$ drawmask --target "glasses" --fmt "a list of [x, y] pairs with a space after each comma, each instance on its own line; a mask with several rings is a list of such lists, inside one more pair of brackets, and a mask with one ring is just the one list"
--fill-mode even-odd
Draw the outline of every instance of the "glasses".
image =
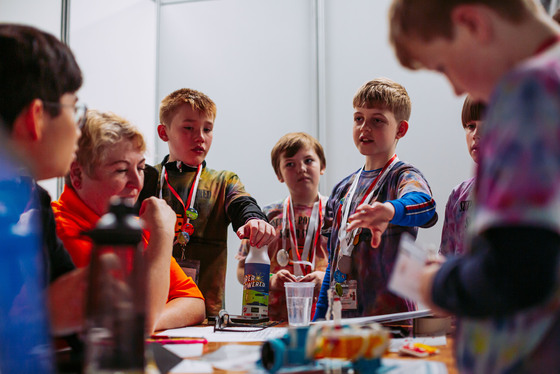
[[65, 104], [54, 102], [43, 101], [44, 106], [60, 108], [61, 107], [71, 107], [74, 111], [74, 119], [77, 126], [81, 129], [84, 125], [86, 120], [87, 106], [84, 104]]
[[274, 322], [252, 323], [235, 323], [231, 320], [240, 316], [230, 316], [225, 310], [221, 310], [215, 318], [214, 332], [220, 331], [241, 332], [257, 332], [276, 325], [280, 322], [272, 321]]

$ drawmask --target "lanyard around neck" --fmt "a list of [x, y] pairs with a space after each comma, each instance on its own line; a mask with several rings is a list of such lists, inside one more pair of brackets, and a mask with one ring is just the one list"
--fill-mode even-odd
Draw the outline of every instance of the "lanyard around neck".
[[[344, 203], [338, 208], [337, 217], [340, 217], [340, 222], [338, 236], [341, 241], [347, 237], [346, 226], [350, 211], [350, 207], [355, 194], [360, 177], [364, 168], [363, 166], [355, 177], [351, 186], [344, 198]], [[384, 166], [378, 175], [370, 185], [360, 201], [356, 206], [357, 207], [365, 202], [370, 202], [374, 194], [377, 190], [385, 176], [399, 160], [395, 153], [388, 162]], [[352, 233], [352, 237], [355, 235], [356, 229]]]
[[169, 184], [167, 169], [163, 166], [162, 174], [162, 178], [160, 184], [160, 198], [162, 198], [163, 184], [164, 178], [170, 191], [181, 204], [183, 206], [184, 214], [184, 219], [182, 227], [183, 228], [188, 224], [190, 220], [187, 214], [187, 210], [193, 208], [195, 200], [201, 173], [202, 169], [202, 164], [199, 164], [194, 178], [193, 183], [191, 186], [186, 205], [180, 196], [170, 183]]
[[[302, 258], [307, 259], [307, 257], [312, 264], [314, 270], [315, 259], [322, 223], [322, 204], [321, 195], [318, 193], [318, 201], [314, 203], [313, 208], [307, 228], [307, 232], [303, 250], [301, 254], [298, 247], [294, 221], [295, 221], [295, 216], [289, 195], [285, 200], [283, 206], [282, 233], [286, 232], [286, 226], [289, 226], [289, 231], [288, 236], [290, 237], [291, 245], [293, 249], [292, 256], [293, 260], [296, 260], [296, 255], [298, 261], [302, 261]], [[310, 272], [305, 270], [304, 264], [300, 263], [299, 268], [304, 276]], [[282, 242], [283, 248], [286, 248], [285, 237], [283, 237]], [[313, 245], [310, 244], [313, 240]]]

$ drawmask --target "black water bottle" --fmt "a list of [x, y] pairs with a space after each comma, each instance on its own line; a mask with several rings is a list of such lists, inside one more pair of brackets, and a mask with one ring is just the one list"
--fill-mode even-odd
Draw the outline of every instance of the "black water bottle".
[[133, 213], [133, 207], [119, 198], [111, 201], [110, 211], [101, 218], [95, 228], [87, 233], [94, 242], [91, 261], [86, 314], [86, 348], [85, 373], [143, 373], [145, 365], [144, 345], [145, 339], [145, 282], [142, 249], [139, 245], [142, 239], [142, 230], [139, 220]]

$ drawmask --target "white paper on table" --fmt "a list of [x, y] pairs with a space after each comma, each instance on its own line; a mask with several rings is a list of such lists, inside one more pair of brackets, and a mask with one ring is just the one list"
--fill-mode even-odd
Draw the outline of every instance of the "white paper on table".
[[288, 332], [288, 328], [270, 327], [259, 331], [249, 332], [219, 331], [217, 331], [210, 335], [205, 337], [208, 341], [217, 342], [263, 342], [272, 339], [281, 338]]
[[203, 348], [204, 344], [200, 343], [195, 344], [167, 344], [163, 345], [163, 347], [180, 357], [183, 358], [200, 357], [203, 352]]
[[227, 371], [250, 371], [255, 367], [256, 363], [261, 357], [261, 345], [237, 345], [233, 344], [231, 345], [226, 345], [221, 347], [217, 350], [202, 357], [203, 360], [212, 364], [216, 368]]
[[399, 251], [397, 257], [388, 285], [389, 290], [405, 298], [416, 302], [420, 301], [420, 295], [419, 291], [421, 274], [426, 264], [427, 258], [427, 253], [415, 243], [413, 237], [409, 234], [404, 233], [402, 237], [399, 246]]
[[206, 362], [201, 361], [189, 360], [183, 360], [171, 369], [169, 373], [185, 374], [192, 373], [202, 374], [209, 373], [213, 373], [214, 371], [211, 364]]
[[206, 338], [210, 342], [257, 342], [266, 341], [270, 339], [279, 338], [283, 337], [287, 332], [288, 328], [270, 327], [258, 331], [242, 332], [247, 330], [247, 328], [240, 328], [228, 327], [228, 330], [240, 330], [239, 332], [235, 331], [218, 331], [214, 332], [214, 326], [208, 326], [206, 327], [188, 327], [166, 330], [158, 333], [158, 335], [165, 335], [171, 337], [196, 338]]
[[214, 328], [213, 326], [204, 326], [200, 327], [188, 327], [178, 328], [161, 331], [154, 335], [162, 335], [171, 337], [176, 338], [205, 338], [207, 335], [212, 333]]
[[426, 337], [418, 337], [410, 338], [411, 337], [404, 338], [392, 338], [390, 341], [389, 352], [398, 352], [401, 346], [405, 343], [418, 343], [425, 344], [431, 346], [446, 346], [447, 342], [445, 334], [440, 336]]

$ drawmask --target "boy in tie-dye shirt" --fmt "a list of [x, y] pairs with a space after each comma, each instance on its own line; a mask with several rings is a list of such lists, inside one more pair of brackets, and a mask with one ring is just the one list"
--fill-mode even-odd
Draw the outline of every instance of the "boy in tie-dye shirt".
[[[449, 197], [446, 207], [440, 248], [439, 253], [445, 256], [456, 255], [464, 253], [464, 242], [470, 217], [471, 208], [473, 204], [473, 198], [472, 193], [476, 178], [472, 177], [464, 181], [454, 188]], [[479, 147], [483, 113], [485, 109], [484, 103], [474, 101], [470, 96], [466, 97], [462, 111], [462, 124], [465, 131], [467, 147], [470, 155], [474, 162], [478, 164]]]
[[347, 177], [335, 186], [326, 206], [324, 232], [328, 235], [329, 263], [324, 279], [314, 319], [325, 318], [328, 306], [328, 289], [334, 289], [341, 296], [342, 317], [358, 317], [403, 312], [415, 309], [415, 305], [390, 292], [387, 288], [388, 280], [394, 266], [401, 236], [406, 231], [416, 238], [418, 226], [431, 227], [437, 220], [435, 205], [429, 185], [420, 171], [410, 164], [399, 160], [395, 153], [397, 142], [407, 133], [411, 107], [410, 99], [404, 86], [385, 78], [379, 78], [366, 83], [358, 91], [353, 99], [354, 113], [353, 138], [358, 151], [365, 156], [365, 164], [361, 169]]
[[236, 174], [230, 171], [219, 171], [207, 168], [205, 159], [212, 142], [216, 105], [211, 99], [202, 93], [191, 89], [180, 89], [163, 98], [160, 107], [160, 123], [158, 131], [159, 138], [168, 143], [170, 153], [154, 169], [146, 170], [146, 182], [139, 201], [146, 196], [154, 195], [165, 199], [177, 214], [173, 255], [186, 273], [194, 279], [205, 298], [207, 316], [216, 316], [224, 306], [225, 277], [227, 265], [227, 228], [230, 222], [240, 239], [247, 238], [253, 245], [260, 247], [267, 244], [274, 239], [275, 231], [255, 201], [245, 190], [243, 185]]
[[560, 29], [537, 1], [527, 0], [491, 1], [485, 0], [424, 0], [394, 0], [390, 17], [391, 38], [401, 63], [411, 68], [426, 68], [445, 74], [458, 94], [467, 92], [476, 99], [487, 103], [474, 191], [475, 205], [469, 229], [469, 247], [465, 255], [425, 267], [419, 282], [423, 302], [435, 309], [450, 312], [458, 316], [457, 336], [455, 342], [458, 369], [463, 373], [560, 373], [560, 279], [558, 273], [560, 259]]

